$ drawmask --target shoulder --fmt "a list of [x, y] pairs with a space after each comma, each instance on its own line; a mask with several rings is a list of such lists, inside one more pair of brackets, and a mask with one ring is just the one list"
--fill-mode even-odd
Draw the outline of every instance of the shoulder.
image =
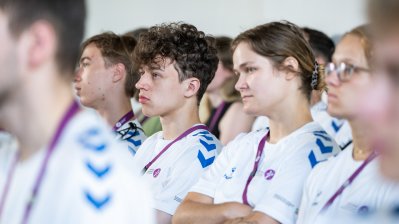
[[334, 139], [327, 134], [319, 124], [315, 122], [311, 122], [302, 127], [290, 136], [284, 141], [284, 145], [292, 149], [294, 153], [302, 155], [308, 161], [312, 168], [320, 162], [325, 160], [331, 156], [338, 154], [340, 150], [339, 146], [335, 143]]

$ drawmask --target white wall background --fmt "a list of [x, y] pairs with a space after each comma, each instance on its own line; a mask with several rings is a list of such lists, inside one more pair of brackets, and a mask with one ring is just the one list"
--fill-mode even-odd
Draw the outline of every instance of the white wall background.
[[366, 22], [365, 9], [366, 5], [364, 0], [88, 0], [88, 16], [86, 34], [86, 38], [104, 31], [112, 31], [118, 33], [122, 33], [136, 28], [158, 24], [163, 22], [182, 21], [190, 23], [196, 26], [207, 33], [214, 35], [227, 35], [233, 37], [243, 31], [256, 25], [272, 21], [286, 19], [299, 25], [318, 29], [326, 33], [331, 36], [339, 35], [347, 31], [356, 26]]

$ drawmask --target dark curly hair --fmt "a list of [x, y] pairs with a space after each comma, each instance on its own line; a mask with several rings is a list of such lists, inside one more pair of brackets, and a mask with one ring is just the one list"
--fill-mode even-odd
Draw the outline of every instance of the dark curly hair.
[[150, 65], [155, 63], [155, 58], [161, 56], [164, 61], [168, 58], [175, 62], [175, 68], [179, 75], [179, 81], [181, 82], [192, 77], [198, 78], [200, 82], [200, 87], [197, 94], [197, 99], [199, 103], [209, 84], [214, 77], [218, 64], [217, 50], [214, 47], [214, 38], [206, 35], [202, 31], [198, 31], [196, 27], [192, 25], [183, 23], [170, 23], [168, 24], [163, 24], [151, 27], [147, 32], [141, 34], [137, 45], [134, 51], [133, 61], [136, 66]]
[[[304, 37], [302, 29], [296, 25], [287, 21], [280, 22], [273, 22], [257, 26], [238, 35], [234, 40], [232, 46], [232, 50], [234, 51], [239, 43], [244, 42], [248, 43], [252, 48], [252, 50], [258, 54], [268, 58], [272, 61], [276, 69], [297, 73], [300, 77], [302, 81], [301, 91], [310, 102], [310, 98], [312, 90], [321, 90], [325, 88], [325, 83], [323, 74], [324, 70], [323, 66], [317, 66], [317, 82], [314, 88], [311, 86], [312, 80], [312, 75], [315, 68], [315, 57], [309, 44]], [[299, 62], [299, 71], [294, 71], [292, 67], [288, 67], [283, 65], [284, 60], [288, 57], [293, 57]]]
[[111, 32], [106, 32], [101, 34], [96, 35], [88, 39], [82, 44], [81, 49], [81, 55], [86, 47], [91, 44], [95, 44], [96, 47], [100, 50], [101, 54], [104, 59], [106, 68], [107, 67], [114, 65], [118, 63], [122, 63], [125, 67], [126, 73], [125, 92], [128, 97], [133, 97], [136, 91], [135, 87], [134, 87], [139, 78], [132, 61], [132, 54], [137, 42], [134, 37], [125, 35], [121, 36], [115, 34]]

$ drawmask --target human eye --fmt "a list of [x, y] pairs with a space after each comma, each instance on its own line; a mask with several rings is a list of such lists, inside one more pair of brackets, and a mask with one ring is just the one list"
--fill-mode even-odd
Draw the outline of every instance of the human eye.
[[256, 71], [257, 69], [257, 68], [249, 66], [250, 67], [246, 67], [245, 70], [246, 73], [250, 74]]

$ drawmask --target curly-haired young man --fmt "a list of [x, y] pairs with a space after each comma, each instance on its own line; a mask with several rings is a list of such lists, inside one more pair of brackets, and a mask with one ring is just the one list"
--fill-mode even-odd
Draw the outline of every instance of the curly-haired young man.
[[207, 87], [213, 78], [217, 67], [218, 61], [215, 48], [211, 46], [212, 39], [191, 25], [179, 23], [171, 23], [152, 27], [145, 34], [141, 35], [134, 52], [135, 65], [139, 66], [140, 79], [135, 86], [139, 89], [139, 101], [142, 105], [143, 113], [147, 116], [160, 116], [163, 131], [157, 133], [148, 138], [139, 149], [134, 159], [143, 175], [151, 184], [157, 213], [158, 223], [170, 223], [172, 216], [192, 185], [198, 180], [200, 176], [213, 162], [220, 146], [219, 142], [215, 136], [208, 132], [206, 126], [200, 124], [198, 109], [199, 102]]

